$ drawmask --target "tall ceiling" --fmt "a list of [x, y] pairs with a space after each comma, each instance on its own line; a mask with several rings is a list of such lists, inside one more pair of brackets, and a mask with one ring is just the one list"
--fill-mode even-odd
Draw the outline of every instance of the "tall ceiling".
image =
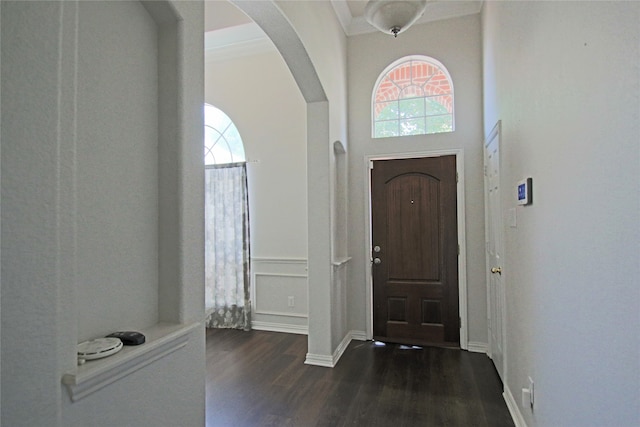
[[[205, 32], [246, 24], [253, 21], [227, 0], [206, 0], [205, 5]], [[331, 3], [347, 35], [353, 35], [376, 31], [371, 25], [366, 22], [363, 15], [367, 0], [318, 0]], [[429, 0], [426, 11], [423, 16], [416, 24], [479, 13], [482, 5], [482, 0]]]
[[[207, 61], [220, 60], [266, 51], [274, 48], [271, 42], [257, 25], [239, 9], [227, 0], [205, 0], [205, 55]], [[378, 31], [366, 21], [363, 15], [367, 0], [313, 0], [330, 2], [345, 32], [349, 36]], [[427, 8], [422, 18], [413, 25], [479, 13], [482, 6], [482, 0], [428, 0]], [[289, 0], [293, 1], [310, 1], [308, 0]]]

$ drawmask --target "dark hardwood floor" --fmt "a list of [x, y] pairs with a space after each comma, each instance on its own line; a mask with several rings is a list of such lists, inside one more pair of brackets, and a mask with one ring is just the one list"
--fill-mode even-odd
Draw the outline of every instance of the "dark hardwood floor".
[[304, 364], [307, 348], [307, 336], [261, 331], [248, 332], [224, 329], [207, 329], [207, 379], [206, 384], [207, 426], [304, 426], [481, 426], [493, 427], [514, 426], [501, 394], [501, 384], [491, 362], [485, 355], [443, 348], [409, 348], [395, 344], [377, 345], [372, 342], [352, 341], [335, 368], [324, 368]]

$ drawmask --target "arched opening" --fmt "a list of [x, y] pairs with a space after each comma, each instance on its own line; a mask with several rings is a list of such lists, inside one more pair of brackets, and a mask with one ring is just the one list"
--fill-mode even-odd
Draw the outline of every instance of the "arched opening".
[[213, 15], [220, 19], [220, 15], [227, 15], [229, 24], [213, 22], [205, 34], [205, 101], [225, 111], [232, 119], [242, 135], [245, 150], [248, 193], [251, 255], [249, 279], [250, 285], [251, 329], [266, 330], [306, 334], [308, 329], [307, 240], [307, 185], [306, 102], [282, 56], [259, 26], [232, 4], [227, 2], [206, 2], [205, 6], [206, 16]]
[[289, 20], [273, 1], [249, 2], [234, 0], [232, 2], [255, 21], [269, 37], [279, 51], [291, 72], [307, 105], [306, 118], [308, 238], [307, 275], [309, 304], [308, 325], [308, 351], [305, 363], [326, 366], [335, 366], [334, 349], [341, 338], [332, 336], [332, 327], [333, 323], [331, 301], [333, 282], [331, 252], [331, 213], [327, 216], [327, 211], [331, 206], [331, 190], [326, 178], [331, 162], [330, 158], [329, 103], [315, 68], [299, 36]]

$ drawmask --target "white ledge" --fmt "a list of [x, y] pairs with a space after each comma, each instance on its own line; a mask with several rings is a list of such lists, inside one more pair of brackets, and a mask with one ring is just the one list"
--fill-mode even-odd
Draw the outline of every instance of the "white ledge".
[[84, 364], [78, 366], [75, 373], [67, 373], [62, 377], [62, 381], [67, 387], [72, 401], [77, 401], [126, 376], [187, 345], [190, 333], [202, 324], [201, 323], [183, 324], [161, 323], [140, 331], [146, 336], [146, 342], [138, 346], [126, 346], [116, 354], [102, 359], [88, 361]]
[[333, 261], [332, 264], [335, 267], [340, 267], [348, 263], [352, 258], [353, 257], [342, 257], [344, 258], [340, 258]]

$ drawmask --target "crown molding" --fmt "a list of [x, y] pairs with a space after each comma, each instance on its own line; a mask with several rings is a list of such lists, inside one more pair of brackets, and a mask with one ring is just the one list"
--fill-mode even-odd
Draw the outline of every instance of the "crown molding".
[[[205, 62], [209, 63], [263, 53], [276, 51], [275, 47], [268, 37], [256, 23], [251, 22], [205, 33]], [[429, 1], [426, 12], [414, 25], [480, 13], [483, 4], [483, 0], [447, 1]], [[345, 0], [331, 0], [332, 7], [346, 35], [351, 36], [369, 33], [373, 33], [378, 31], [361, 16], [353, 17]]]
[[345, 0], [331, 0], [332, 6], [343, 29], [348, 36], [347, 30], [351, 24], [353, 17], [349, 8]]
[[275, 47], [271, 41], [256, 23], [249, 23], [221, 29], [205, 33], [205, 63], [223, 61], [235, 58], [268, 52], [276, 51]]

